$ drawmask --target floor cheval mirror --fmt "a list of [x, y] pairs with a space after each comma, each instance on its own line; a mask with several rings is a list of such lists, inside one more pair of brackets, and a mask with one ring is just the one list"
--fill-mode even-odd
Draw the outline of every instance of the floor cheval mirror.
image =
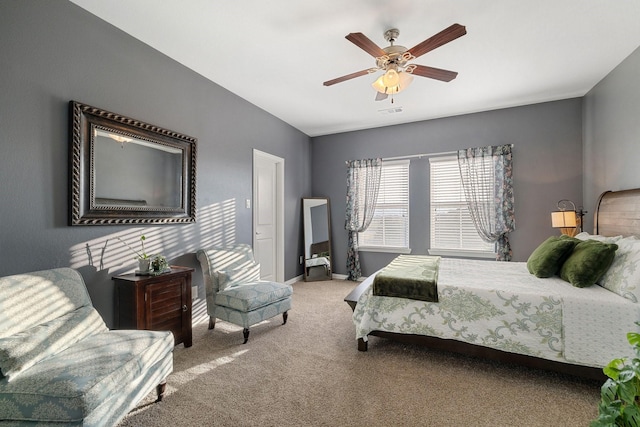
[[330, 207], [329, 198], [302, 198], [302, 212], [304, 231], [304, 277], [305, 281], [332, 280], [331, 234], [330, 217]]

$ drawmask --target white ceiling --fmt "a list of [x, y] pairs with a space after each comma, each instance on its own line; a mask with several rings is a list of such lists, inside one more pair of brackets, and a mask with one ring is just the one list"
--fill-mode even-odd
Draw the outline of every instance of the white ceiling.
[[[640, 1], [636, 0], [400, 0], [108, 0], [71, 0], [71, 1], [310, 136], [315, 136], [575, 97], [584, 95], [640, 45]], [[401, 31], [396, 43], [409, 48], [454, 23], [466, 26], [466, 35], [418, 58], [414, 63], [457, 71], [459, 77], [448, 83], [416, 76], [410, 88], [395, 96], [395, 101], [374, 101], [375, 92], [370, 85], [379, 74], [360, 77], [328, 87], [322, 85], [323, 81], [375, 66], [375, 59], [344, 38], [350, 32], [362, 32], [382, 48], [388, 45], [383, 36], [384, 30], [395, 27]], [[379, 113], [393, 107], [401, 107], [403, 112], [392, 114]]]

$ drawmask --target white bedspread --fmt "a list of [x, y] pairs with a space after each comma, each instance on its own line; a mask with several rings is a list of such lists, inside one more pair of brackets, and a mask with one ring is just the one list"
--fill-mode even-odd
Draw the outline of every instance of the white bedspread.
[[[356, 337], [366, 340], [369, 333], [376, 330], [408, 334], [426, 335], [458, 340], [510, 352], [588, 366], [603, 367], [613, 358], [634, 355], [626, 339], [626, 333], [639, 329], [633, 322], [640, 321], [640, 306], [597, 285], [586, 288], [577, 288], [557, 277], [541, 279], [529, 273], [524, 262], [498, 262], [442, 258], [438, 282], [438, 303], [397, 298], [373, 296], [370, 286], [361, 296], [354, 311], [353, 318], [356, 328]], [[373, 282], [374, 274], [366, 280]]]
[[328, 258], [326, 257], [317, 257], [313, 258], [305, 259], [305, 263], [306, 267], [323, 266], [328, 267], [326, 268], [330, 267], [330, 262]]

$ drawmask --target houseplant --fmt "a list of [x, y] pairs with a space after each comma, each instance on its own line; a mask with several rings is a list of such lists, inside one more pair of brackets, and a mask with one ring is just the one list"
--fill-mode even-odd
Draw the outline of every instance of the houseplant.
[[151, 262], [151, 266], [154, 273], [161, 273], [169, 271], [169, 267], [168, 262], [164, 256], [160, 255], [155, 255], [152, 260]]
[[140, 272], [148, 272], [150, 269], [151, 258], [147, 254], [145, 250], [144, 242], [147, 238], [143, 235], [140, 236], [141, 247], [141, 251], [138, 251], [133, 248], [127, 243], [118, 237], [117, 239], [131, 250], [137, 257]]
[[[590, 423], [590, 427], [604, 427], [625, 426], [636, 427], [640, 426], [640, 333], [628, 332], [627, 339], [637, 355], [633, 359], [621, 358], [612, 360], [607, 366], [603, 368], [603, 372], [609, 377], [601, 388], [601, 400], [599, 406], [599, 417]], [[640, 322], [635, 323], [640, 326]]]

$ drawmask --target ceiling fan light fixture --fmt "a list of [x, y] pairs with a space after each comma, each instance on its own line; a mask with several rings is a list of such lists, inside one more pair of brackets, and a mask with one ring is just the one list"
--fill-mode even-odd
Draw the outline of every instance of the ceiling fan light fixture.
[[383, 76], [383, 83], [388, 87], [398, 86], [400, 80], [399, 78], [399, 74], [396, 69], [392, 68], [389, 68]]
[[409, 73], [403, 72], [402, 71], [398, 73], [393, 70], [397, 76], [396, 83], [393, 85], [387, 85], [385, 82], [386, 73], [378, 78], [371, 86], [377, 91], [384, 94], [395, 94], [401, 92], [409, 86], [413, 80], [413, 76]]
[[381, 93], [386, 93], [386, 87], [383, 81], [383, 76], [381, 76], [377, 78], [373, 84], [372, 82], [372, 87], [377, 91]]
[[397, 93], [401, 92], [405, 89], [412, 83], [413, 79], [413, 75], [409, 73], [405, 72], [400, 72], [399, 75], [399, 81]]

